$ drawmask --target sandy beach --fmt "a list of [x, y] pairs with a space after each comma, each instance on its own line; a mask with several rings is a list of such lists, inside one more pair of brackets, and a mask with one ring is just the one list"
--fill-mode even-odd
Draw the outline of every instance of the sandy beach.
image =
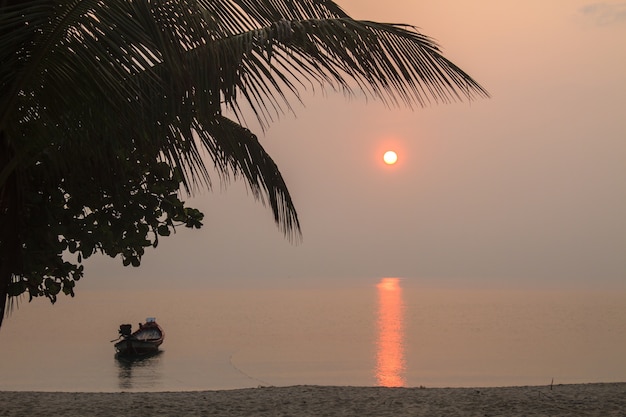
[[64, 416], [68, 417], [91, 416], [377, 416], [481, 416], [603, 416], [626, 416], [626, 383], [586, 384], [531, 387], [475, 388], [407, 388], [312, 386], [270, 387], [216, 391], [135, 393], [122, 392], [118, 393], [17, 392], [0, 391], [0, 416]]

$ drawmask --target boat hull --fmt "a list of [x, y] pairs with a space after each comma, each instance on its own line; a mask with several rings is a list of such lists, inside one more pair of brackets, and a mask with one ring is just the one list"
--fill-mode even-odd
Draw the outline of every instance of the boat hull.
[[159, 350], [159, 346], [162, 344], [162, 340], [156, 341], [144, 341], [132, 339], [125, 339], [116, 343], [115, 346], [116, 352], [121, 355], [136, 356], [140, 356], [147, 355], [155, 353]]

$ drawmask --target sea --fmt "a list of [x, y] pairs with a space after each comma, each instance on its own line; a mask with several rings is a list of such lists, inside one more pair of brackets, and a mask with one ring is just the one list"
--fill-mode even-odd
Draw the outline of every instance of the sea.
[[[79, 290], [75, 298], [63, 297], [53, 306], [46, 300], [22, 301], [4, 322], [0, 334], [0, 391], [57, 391], [90, 392], [223, 390], [264, 386], [317, 385], [432, 387], [477, 387], [539, 385], [626, 381], [626, 291], [603, 291], [574, 289], [466, 288], [430, 285], [418, 279], [384, 277], [348, 280], [326, 280], [253, 287], [210, 287], [182, 289], [140, 288], [125, 290]], [[117, 358], [113, 345], [120, 324], [129, 323], [135, 328], [148, 317], [154, 317], [166, 333], [160, 353], [140, 360]]]

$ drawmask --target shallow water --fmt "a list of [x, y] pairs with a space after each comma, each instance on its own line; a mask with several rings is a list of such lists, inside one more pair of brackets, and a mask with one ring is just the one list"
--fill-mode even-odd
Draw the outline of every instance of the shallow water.
[[[80, 291], [75, 299], [61, 299], [54, 307], [42, 300], [24, 304], [6, 321], [0, 332], [0, 390], [89, 391], [183, 391], [308, 384], [325, 385], [460, 386], [543, 385], [551, 383], [613, 382], [626, 381], [626, 292], [492, 290], [432, 288], [410, 279], [382, 279], [277, 288], [114, 291]], [[160, 355], [134, 362], [116, 359], [112, 343], [120, 323], [136, 323], [154, 315], [167, 334]]]

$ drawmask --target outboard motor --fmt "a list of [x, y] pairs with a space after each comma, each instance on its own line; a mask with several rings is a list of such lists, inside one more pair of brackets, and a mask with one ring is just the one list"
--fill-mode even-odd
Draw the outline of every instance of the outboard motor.
[[121, 337], [127, 337], [131, 335], [132, 331], [132, 325], [130, 324], [122, 324], [119, 329], [119, 333]]

